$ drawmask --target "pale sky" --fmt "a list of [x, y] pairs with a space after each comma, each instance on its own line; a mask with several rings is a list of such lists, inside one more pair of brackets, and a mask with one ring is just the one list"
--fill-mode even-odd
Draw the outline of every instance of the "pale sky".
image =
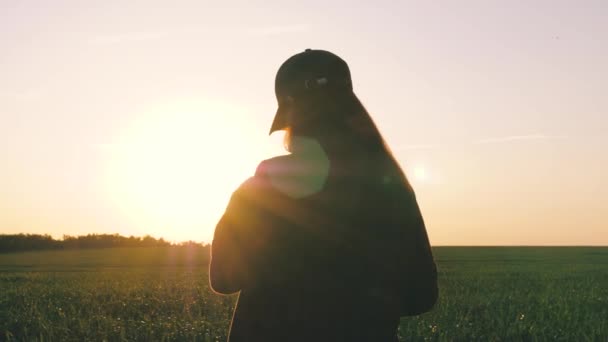
[[254, 172], [258, 161], [282, 152], [280, 134], [266, 136], [276, 107], [274, 81], [276, 70], [286, 58], [307, 48], [327, 49], [343, 57], [351, 67], [355, 91], [372, 115], [415, 187], [432, 245], [608, 245], [608, 19], [608, 1], [305, 1], [237, 1], [220, 5], [218, 1], [50, 1], [0, 0], [0, 233], [49, 233], [56, 237], [93, 233], [148, 234], [174, 241], [208, 241], [233, 189]]

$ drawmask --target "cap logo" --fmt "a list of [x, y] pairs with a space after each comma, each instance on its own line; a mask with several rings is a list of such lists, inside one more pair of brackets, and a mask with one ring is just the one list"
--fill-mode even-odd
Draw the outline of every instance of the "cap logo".
[[[328, 83], [328, 79], [324, 77], [313, 80], [305, 80], [304, 83], [306, 89], [311, 89], [317, 87], [323, 86], [327, 84]], [[316, 86], [313, 84], [316, 83]]]

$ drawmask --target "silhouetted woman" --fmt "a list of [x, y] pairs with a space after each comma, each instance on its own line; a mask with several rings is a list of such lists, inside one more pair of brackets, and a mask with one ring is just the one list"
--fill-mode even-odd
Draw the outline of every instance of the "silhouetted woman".
[[275, 90], [279, 106], [270, 131], [286, 130], [286, 147], [290, 154], [261, 162], [254, 176], [245, 181], [233, 194], [225, 213], [217, 225], [212, 246], [209, 282], [215, 291], [226, 295], [240, 291], [230, 330], [230, 341], [395, 341], [400, 316], [420, 314], [432, 309], [437, 297], [436, 270], [425, 227], [413, 190], [368, 113], [353, 92], [349, 68], [341, 58], [327, 51], [309, 49], [290, 58], [280, 68], [276, 77]]

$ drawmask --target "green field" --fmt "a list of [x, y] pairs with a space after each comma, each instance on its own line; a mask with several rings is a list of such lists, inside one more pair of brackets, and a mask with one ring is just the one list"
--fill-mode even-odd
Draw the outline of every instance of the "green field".
[[[157, 340], [224, 341], [236, 296], [216, 296], [209, 291], [207, 273], [208, 255], [205, 249], [170, 247], [119, 249], [58, 251], [0, 254], [0, 340], [76, 340]], [[402, 319], [399, 333], [401, 340], [471, 340], [608, 341], [608, 248], [590, 247], [437, 247], [434, 251], [439, 270], [440, 298], [434, 311], [417, 317]]]

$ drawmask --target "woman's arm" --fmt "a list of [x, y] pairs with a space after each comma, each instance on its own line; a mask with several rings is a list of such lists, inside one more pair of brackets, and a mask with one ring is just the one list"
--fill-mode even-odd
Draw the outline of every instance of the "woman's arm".
[[268, 216], [266, 206], [268, 200], [262, 179], [256, 175], [245, 182], [233, 193], [225, 212], [217, 224], [211, 248], [211, 257], [209, 275], [211, 288], [216, 292], [224, 294], [234, 293], [254, 283], [261, 275], [265, 258], [269, 252], [268, 248], [272, 223]]
[[209, 270], [209, 276], [211, 288], [216, 292], [223, 294], [230, 294], [239, 291], [242, 286], [244, 277], [246, 270], [246, 246], [239, 235], [239, 228], [242, 224], [242, 220], [239, 218], [242, 207], [240, 196], [237, 190], [233, 195], [223, 216], [217, 224], [211, 248], [211, 258]]

